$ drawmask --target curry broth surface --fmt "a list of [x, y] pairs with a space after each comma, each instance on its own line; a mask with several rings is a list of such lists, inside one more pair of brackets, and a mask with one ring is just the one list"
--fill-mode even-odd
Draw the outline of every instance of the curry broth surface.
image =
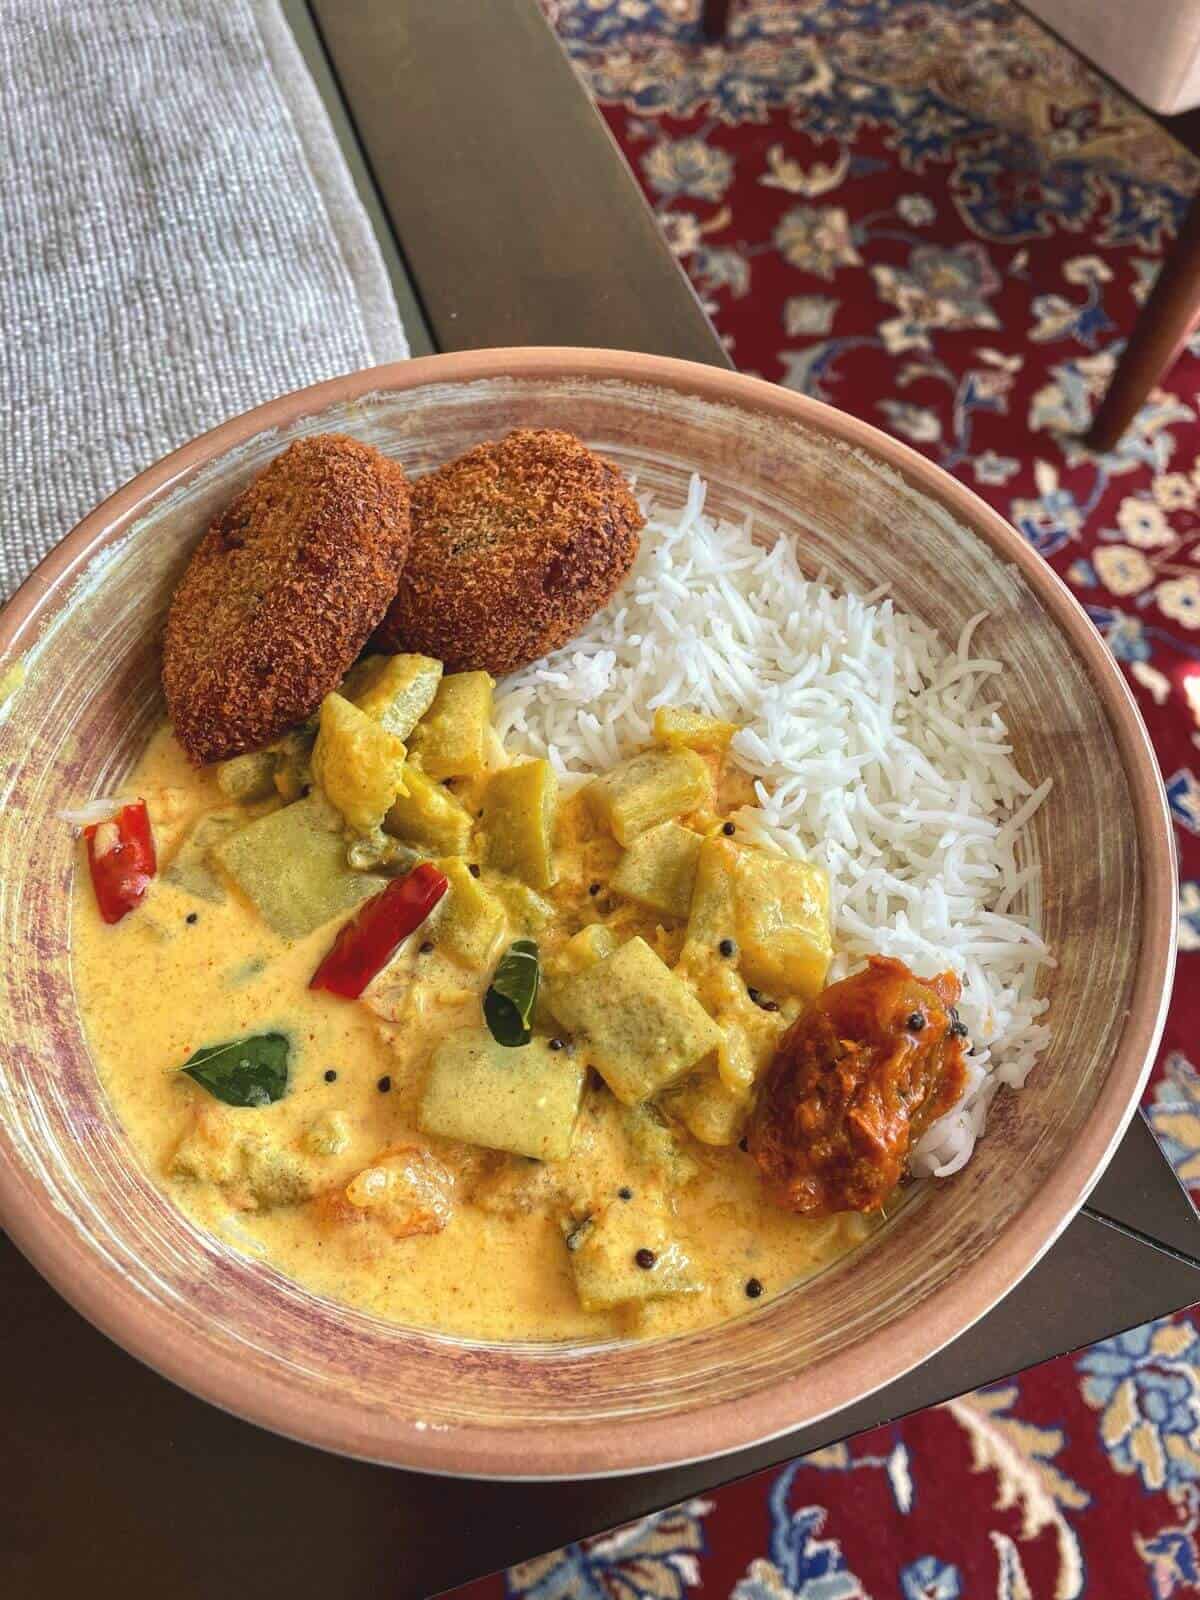
[[[161, 866], [196, 815], [227, 803], [211, 776], [191, 768], [166, 726], [157, 732], [124, 790], [146, 798], [161, 862], [144, 904], [113, 927], [101, 922], [85, 867], [75, 874], [72, 964], [77, 996], [101, 1080], [145, 1168], [192, 1220], [246, 1254], [262, 1257], [313, 1291], [399, 1322], [485, 1339], [586, 1339], [680, 1332], [749, 1310], [745, 1283], [757, 1277], [769, 1297], [814, 1272], [863, 1239], [869, 1225], [853, 1214], [814, 1222], [781, 1212], [764, 1198], [752, 1163], [734, 1148], [712, 1149], [688, 1142], [700, 1161], [700, 1176], [672, 1195], [680, 1235], [706, 1287], [698, 1293], [655, 1301], [640, 1310], [584, 1311], [578, 1304], [559, 1220], [546, 1208], [497, 1212], [460, 1200], [446, 1229], [434, 1235], [397, 1239], [365, 1229], [323, 1227], [311, 1202], [240, 1210], [217, 1185], [171, 1174], [170, 1159], [200, 1112], [233, 1119], [290, 1147], [334, 1112], [345, 1122], [346, 1146], [322, 1162], [322, 1180], [343, 1185], [388, 1146], [431, 1143], [416, 1130], [415, 1109], [428, 1055], [440, 1036], [478, 1012], [478, 995], [451, 962], [433, 954], [404, 1014], [389, 1023], [363, 1004], [308, 990], [308, 980], [330, 944], [336, 922], [288, 945], [233, 893], [219, 903], [197, 898], [163, 878]], [[198, 1048], [272, 1028], [291, 1039], [290, 1092], [264, 1109], [223, 1109], [178, 1069]], [[613, 1191], [640, 1181], [616, 1132], [617, 1107], [605, 1091], [592, 1090], [585, 1100], [580, 1133], [591, 1169]]]

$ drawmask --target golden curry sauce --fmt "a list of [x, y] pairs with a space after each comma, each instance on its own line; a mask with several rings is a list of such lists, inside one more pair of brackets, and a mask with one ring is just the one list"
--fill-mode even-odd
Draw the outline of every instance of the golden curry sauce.
[[[741, 1142], [756, 1082], [790, 1024], [821, 986], [829, 956], [827, 904], [813, 870], [743, 845], [728, 813], [750, 798], [744, 777], [722, 760], [722, 727], [682, 712], [660, 715], [656, 748], [564, 799], [544, 763], [508, 762], [490, 728], [490, 686], [442, 677], [434, 700], [412, 693], [418, 658], [396, 658], [381, 671], [355, 673], [323, 709], [315, 753], [300, 735], [267, 755], [196, 771], [163, 726], [125, 787], [148, 806], [160, 865], [143, 902], [112, 926], [102, 922], [85, 870], [76, 875], [72, 958], [78, 999], [101, 1078], [140, 1159], [189, 1217], [239, 1250], [265, 1259], [314, 1291], [398, 1321], [486, 1339], [563, 1339], [674, 1333], [724, 1319], [810, 1275], [864, 1237], [873, 1224], [857, 1214], [802, 1218], [774, 1206]], [[435, 859], [450, 891], [357, 1001], [308, 986], [353, 907], [416, 859]], [[227, 1105], [181, 1069], [200, 1050], [269, 1032], [288, 1042], [287, 1090], [270, 1104]], [[535, 940], [543, 979], [526, 1046], [504, 1047], [488, 1031], [481, 1004], [504, 950], [519, 937]]]

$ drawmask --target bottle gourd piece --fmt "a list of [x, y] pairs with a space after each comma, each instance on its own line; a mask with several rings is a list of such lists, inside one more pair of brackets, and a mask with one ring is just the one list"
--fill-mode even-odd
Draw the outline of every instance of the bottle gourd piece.
[[432, 938], [439, 949], [456, 962], [474, 971], [480, 971], [489, 966], [505, 933], [507, 924], [504, 908], [492, 893], [470, 873], [468, 865], [460, 856], [438, 859], [436, 865], [449, 881], [449, 890], [429, 921], [419, 931], [423, 938]]
[[727, 1146], [736, 1144], [741, 1136], [751, 1108], [749, 1094], [740, 1095], [728, 1087], [715, 1065], [706, 1064], [668, 1089], [663, 1095], [661, 1103], [666, 1111], [684, 1125], [698, 1142], [712, 1146]]
[[796, 995], [807, 1000], [821, 991], [832, 955], [828, 879], [822, 868], [738, 845], [722, 837], [705, 838], [699, 852], [687, 927], [685, 962], [692, 966], [697, 948], [714, 955], [724, 940], [734, 940], [738, 968], [747, 983], [773, 996]]
[[545, 1161], [562, 1160], [569, 1155], [587, 1072], [583, 1059], [569, 1052], [550, 1049], [547, 1041], [537, 1036], [524, 1046], [502, 1047], [485, 1028], [457, 1031], [442, 1041], [433, 1052], [418, 1113], [418, 1125], [428, 1134]]
[[325, 794], [354, 832], [366, 835], [379, 828], [394, 800], [405, 790], [404, 768], [406, 748], [402, 741], [341, 695], [332, 692], [322, 701], [319, 730], [312, 758], [313, 774]]
[[239, 804], [250, 804], [272, 797], [275, 793], [276, 756], [270, 749], [242, 754], [219, 763], [216, 768], [217, 783], [223, 794]]
[[672, 972], [640, 937], [632, 938], [613, 954], [577, 974], [553, 981], [546, 998], [552, 1011], [571, 1032], [591, 1065], [600, 1073], [617, 1099], [629, 1106], [656, 1094], [718, 1049], [722, 1034], [685, 983]]
[[238, 807], [229, 806], [204, 813], [192, 825], [175, 851], [163, 873], [164, 879], [198, 898], [217, 903], [226, 900], [226, 890], [211, 861], [212, 851], [216, 845], [247, 824], [247, 815]]
[[340, 692], [389, 732], [405, 741], [432, 705], [443, 674], [442, 664], [433, 658], [416, 654], [371, 656], [358, 663], [343, 681]]
[[619, 843], [628, 848], [638, 836], [660, 823], [712, 804], [714, 799], [712, 773], [704, 759], [692, 749], [651, 750], [613, 767], [610, 771], [592, 780], [583, 792], [596, 820], [608, 828]]
[[584, 1224], [563, 1224], [570, 1243], [568, 1256], [579, 1300], [584, 1310], [593, 1311], [702, 1290], [703, 1285], [682, 1246], [670, 1236], [670, 1218], [661, 1195], [643, 1186], [629, 1202], [616, 1198]]
[[550, 972], [552, 976], [569, 976], [581, 972], [612, 955], [619, 948], [620, 942], [618, 935], [608, 926], [598, 923], [587, 926], [567, 940], [554, 957]]
[[524, 881], [537, 891], [547, 889], [555, 883], [553, 842], [558, 800], [558, 784], [550, 763], [537, 758], [504, 769], [491, 776], [484, 794], [482, 823], [487, 843], [487, 862], [493, 869]]
[[508, 918], [511, 933], [515, 937], [536, 937], [555, 920], [555, 908], [541, 895], [529, 886], [514, 879], [500, 874], [489, 874], [488, 888], [490, 892], [502, 905]]
[[288, 730], [267, 748], [275, 763], [273, 781], [276, 792], [285, 805], [302, 798], [312, 784], [312, 755], [318, 728], [318, 723], [314, 720]]
[[702, 842], [700, 835], [671, 820], [640, 835], [623, 855], [610, 881], [613, 890], [658, 914], [680, 920], [687, 919], [692, 898], [697, 862]]
[[687, 944], [716, 951], [722, 940], [732, 937], [736, 924], [735, 876], [738, 848], [725, 838], [717, 836], [704, 839], [698, 852], [686, 932]]
[[210, 855], [276, 932], [288, 940], [300, 939], [334, 917], [353, 909], [364, 899], [387, 886], [387, 878], [353, 870], [348, 865], [340, 820], [321, 793], [315, 792], [304, 799], [246, 824], [214, 845]]
[[740, 948], [740, 968], [748, 983], [775, 995], [795, 994], [809, 1001], [822, 990], [832, 954], [829, 913], [829, 879], [822, 869], [803, 862], [776, 858], [751, 849], [738, 849], [735, 868], [736, 935]]
[[404, 777], [406, 793], [396, 798], [383, 822], [388, 832], [410, 844], [423, 847], [436, 855], [465, 855], [469, 849], [472, 825], [469, 813], [440, 783], [432, 781], [423, 771], [406, 762]]
[[661, 707], [656, 710], [653, 721], [653, 735], [656, 742], [664, 747], [724, 751], [738, 730], [736, 724], [685, 709]]
[[446, 675], [442, 678], [431, 706], [412, 731], [411, 750], [415, 761], [433, 779], [477, 776], [487, 765], [489, 746], [488, 736], [492, 720], [494, 681], [488, 673], [476, 671]]

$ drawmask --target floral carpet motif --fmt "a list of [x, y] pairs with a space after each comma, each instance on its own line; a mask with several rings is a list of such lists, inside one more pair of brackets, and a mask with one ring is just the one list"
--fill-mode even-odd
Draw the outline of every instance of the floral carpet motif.
[[[1200, 345], [1178, 363], [1115, 453], [1093, 456], [1078, 443], [1200, 174], [1198, 162], [1038, 25], [1000, 0], [735, 0], [729, 41], [713, 48], [698, 38], [695, 0], [545, 0], [554, 21], [739, 368], [830, 401], [908, 440], [992, 502], [1072, 586], [1121, 663], [1155, 740], [1174, 816], [1182, 871], [1181, 980], [1144, 1110], [1182, 1182], [1200, 1200], [1200, 1004], [1193, 996], [1200, 970]], [[1200, 1596], [1200, 1311], [1155, 1323], [621, 1529], [547, 1555], [461, 1591], [476, 1600], [688, 1600], [1132, 1600]]]
[[1141, 1328], [1026, 1372], [1016, 1380], [978, 1391], [611, 1532], [565, 1547], [454, 1592], [457, 1600], [831, 1600], [1183, 1600], [1200, 1594], [1200, 1319], [1194, 1311]]

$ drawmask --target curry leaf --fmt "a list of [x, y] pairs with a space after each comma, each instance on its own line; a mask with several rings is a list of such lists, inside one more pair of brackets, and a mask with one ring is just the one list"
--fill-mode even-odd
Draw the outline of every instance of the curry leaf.
[[181, 1070], [224, 1104], [240, 1107], [261, 1107], [279, 1100], [288, 1090], [289, 1040], [285, 1035], [275, 1032], [250, 1036], [201, 1049], [191, 1057]]
[[540, 976], [538, 944], [528, 939], [521, 939], [514, 942], [499, 963], [483, 1002], [484, 1015], [492, 1035], [499, 1044], [508, 1047], [527, 1045], [531, 1037], [531, 1020], [538, 993]]

